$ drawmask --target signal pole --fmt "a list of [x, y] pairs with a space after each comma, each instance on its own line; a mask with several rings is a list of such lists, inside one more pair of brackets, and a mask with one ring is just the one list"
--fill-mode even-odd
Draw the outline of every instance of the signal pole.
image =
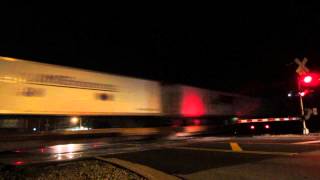
[[[305, 135], [309, 134], [309, 130], [306, 126], [306, 124], [304, 114], [303, 96], [305, 95], [303, 91], [302, 92], [301, 83], [299, 77], [298, 78], [298, 89], [300, 102], [301, 114], [302, 121], [303, 127], [303, 134]], [[305, 65], [307, 62], [308, 61], [307, 58], [304, 58], [301, 62], [297, 57], [294, 61], [299, 65], [296, 71], [300, 76], [308, 72], [309, 72], [309, 70]]]
[[309, 134], [309, 130], [306, 126], [306, 122], [304, 114], [304, 110], [303, 99], [303, 95], [305, 94], [301, 94], [304, 92], [301, 92], [300, 83], [300, 81], [298, 81], [299, 91], [300, 104], [301, 110], [301, 115], [303, 127], [303, 134], [305, 135]]
[[306, 126], [306, 121], [304, 115], [304, 114], [303, 99], [301, 95], [300, 98], [300, 102], [301, 108], [301, 112], [303, 127], [303, 134], [305, 135], [309, 134], [309, 130]]

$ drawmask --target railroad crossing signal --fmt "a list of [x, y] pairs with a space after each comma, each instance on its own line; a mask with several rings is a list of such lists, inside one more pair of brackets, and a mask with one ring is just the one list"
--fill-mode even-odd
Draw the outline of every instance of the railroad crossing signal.
[[309, 72], [309, 69], [304, 65], [306, 64], [308, 60], [307, 58], [303, 58], [303, 60], [301, 61], [297, 58], [294, 59], [295, 63], [299, 65], [297, 69], [296, 68], [296, 72], [300, 75], [307, 74], [305, 73]]
[[[301, 114], [303, 125], [303, 134], [309, 134], [309, 130], [306, 126], [306, 120], [304, 116], [303, 95], [304, 97], [305, 93], [304, 90], [302, 93], [301, 90], [302, 90], [300, 85], [301, 85], [300, 79], [298, 82], [298, 89], [300, 96], [299, 95], [300, 99]], [[293, 60], [296, 62], [294, 63], [298, 64], [298, 68], [296, 70], [300, 77], [301, 79], [301, 76], [306, 75], [309, 71], [309, 70], [305, 65], [307, 62], [308, 61], [307, 58], [305, 58], [301, 61], [297, 58]], [[303, 83], [305, 79], [303, 77]], [[307, 78], [307, 82], [308, 84], [308, 80]]]
[[299, 79], [299, 80], [301, 84], [301, 86], [306, 87], [315, 87], [319, 85], [320, 81], [320, 77], [318, 73], [305, 73], [305, 74], [300, 76]]

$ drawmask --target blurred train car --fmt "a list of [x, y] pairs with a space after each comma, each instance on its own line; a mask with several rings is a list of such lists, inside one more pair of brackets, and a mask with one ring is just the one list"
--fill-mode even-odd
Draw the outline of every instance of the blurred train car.
[[[173, 132], [201, 133], [207, 131], [214, 131], [209, 127], [221, 128], [235, 116], [241, 116], [258, 112], [261, 104], [259, 99], [229, 93], [214, 91], [181, 85], [164, 85], [159, 82], [97, 72], [80, 69], [4, 57], [0, 57], [0, 129], [16, 128], [21, 131], [27, 131], [90, 130], [91, 134], [97, 128], [101, 133], [103, 128], [107, 133], [112, 129], [117, 130], [121, 133], [128, 132], [139, 134], [146, 132], [150, 134]], [[126, 128], [136, 128], [133, 132]]]
[[[57, 129], [76, 126], [74, 128], [85, 126], [87, 122], [93, 128], [100, 128], [118, 126], [128, 126], [136, 121], [141, 121], [140, 117], [148, 118], [159, 117], [161, 113], [160, 85], [158, 82], [94, 72], [85, 70], [15, 59], [14, 58], [0, 57], [0, 117], [1, 119], [0, 128], [12, 128], [16, 127], [21, 129], [21, 124], [29, 130]], [[26, 121], [23, 123], [12, 123], [17, 120]], [[86, 121], [86, 119], [98, 119], [95, 121]], [[119, 117], [116, 122], [114, 117]], [[12, 122], [9, 126], [6, 122]], [[130, 119], [132, 121], [124, 121]]]
[[72, 115], [157, 115], [161, 114], [160, 97], [160, 88], [158, 82], [138, 79], [99, 73], [53, 65], [13, 59], [1, 58], [0, 75], [0, 84], [1, 82], [0, 97], [1, 101], [0, 108], [0, 114], [19, 114]]
[[241, 97], [241, 96], [229, 93], [215, 91], [193, 87], [181, 85], [171, 85], [169, 86], [163, 86], [163, 107], [162, 107], [165, 114], [170, 116], [195, 117], [221, 116], [231, 116], [235, 114], [235, 108], [234, 104], [236, 99]]
[[226, 131], [225, 126], [233, 123], [234, 118], [250, 115], [258, 115], [261, 111], [262, 105], [261, 100], [257, 98], [253, 98], [236, 94], [204, 89], [182, 85], [164, 85], [162, 88], [162, 107], [164, 116], [174, 119], [173, 123], [184, 128], [184, 132], [191, 133], [201, 133], [205, 132], [209, 133], [216, 132], [216, 133]]

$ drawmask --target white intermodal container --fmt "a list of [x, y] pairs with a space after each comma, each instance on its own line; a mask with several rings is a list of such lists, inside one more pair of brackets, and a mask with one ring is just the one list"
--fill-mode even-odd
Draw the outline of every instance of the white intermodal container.
[[161, 93], [160, 84], [155, 81], [146, 80], [91, 71], [61, 66], [16, 59], [4, 57], [0, 57], [0, 114], [28, 114], [79, 115], [161, 115]]

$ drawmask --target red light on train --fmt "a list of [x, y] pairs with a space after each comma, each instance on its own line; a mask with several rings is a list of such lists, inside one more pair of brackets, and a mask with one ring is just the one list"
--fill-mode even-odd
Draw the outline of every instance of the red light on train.
[[205, 114], [205, 107], [200, 95], [194, 90], [190, 90], [186, 92], [185, 91], [182, 101], [181, 110], [181, 114], [186, 117], [197, 117], [201, 116]]

